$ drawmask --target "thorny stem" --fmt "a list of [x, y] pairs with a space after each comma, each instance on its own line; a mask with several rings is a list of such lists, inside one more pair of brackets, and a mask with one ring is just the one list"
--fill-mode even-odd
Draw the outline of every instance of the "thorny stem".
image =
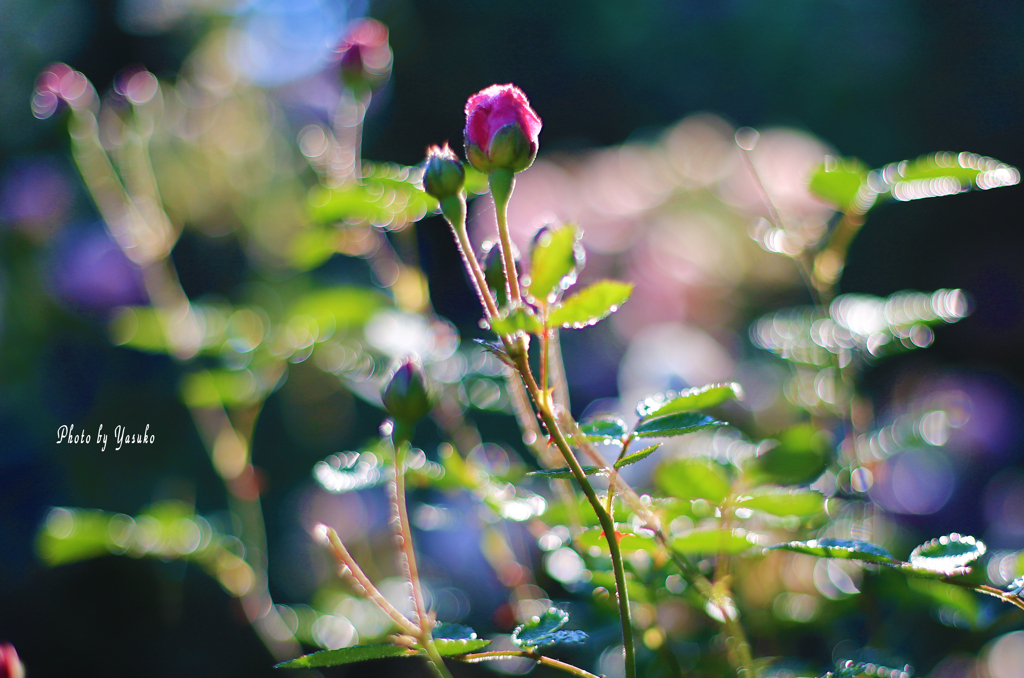
[[975, 590], [1000, 599], [1019, 608], [1024, 609], [1024, 601], [1015, 594], [1001, 590], [997, 588], [983, 584], [975, 584], [950, 578], [944, 578], [939, 580], [952, 585]]
[[498, 309], [488, 287], [485, 276], [476, 257], [466, 229], [466, 205], [464, 193], [455, 197], [444, 200], [441, 205], [443, 213], [449, 223], [456, 238], [458, 248], [465, 264], [471, 275], [475, 290], [485, 312], [485, 317], [489, 319], [498, 315]]
[[340, 565], [347, 569], [347, 573], [357, 582], [362, 589], [362, 593], [378, 606], [406, 634], [419, 637], [419, 629], [384, 597], [365, 574], [349, 553], [334, 529], [324, 526], [332, 553]]
[[523, 378], [529, 393], [554, 443], [562, 454], [574, 477], [594, 509], [604, 532], [609, 548], [615, 580], [620, 619], [622, 627], [626, 678], [636, 678], [635, 653], [624, 567], [613, 520], [602, 504], [561, 431], [550, 408], [550, 404], [540, 391], [531, 373], [525, 352], [517, 351], [514, 355], [518, 371]]
[[583, 678], [599, 678], [598, 676], [573, 665], [540, 654], [535, 651], [523, 650], [509, 650], [505, 651], [493, 651], [474, 653], [454, 657], [460, 661], [469, 663], [518, 657], [530, 659], [542, 665], [549, 666]]
[[395, 468], [394, 483], [388, 486], [393, 489], [392, 503], [394, 527], [400, 548], [401, 564], [411, 587], [420, 634], [429, 633], [433, 625], [427, 614], [411, 536], [411, 531], [405, 496], [405, 460], [406, 442], [396, 435], [394, 448]]
[[520, 305], [522, 299], [507, 220], [507, 208], [515, 183], [515, 177], [513, 173], [507, 170], [496, 170], [490, 176], [489, 180], [495, 209], [507, 288], [510, 301], [513, 306]]

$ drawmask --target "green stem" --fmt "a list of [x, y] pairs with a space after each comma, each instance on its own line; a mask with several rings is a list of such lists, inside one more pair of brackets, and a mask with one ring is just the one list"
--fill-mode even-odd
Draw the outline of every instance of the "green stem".
[[486, 278], [474, 253], [466, 228], [466, 204], [465, 197], [461, 192], [460, 195], [440, 201], [442, 212], [449, 223], [456, 238], [457, 244], [465, 265], [470, 273], [477, 294], [483, 306], [487, 318], [498, 316], [498, 310], [487, 285]]
[[393, 504], [396, 534], [400, 541], [401, 562], [412, 591], [420, 637], [426, 646], [429, 639], [433, 625], [427, 613], [415, 556], [405, 496], [405, 459], [407, 448], [407, 430], [400, 423], [396, 423], [394, 442], [395, 472]]
[[453, 678], [444, 663], [443, 659], [438, 651], [434, 642], [430, 637], [428, 632], [421, 641], [425, 650], [427, 659], [428, 666], [438, 678]]
[[542, 655], [534, 651], [516, 650], [494, 651], [475, 653], [453, 657], [458, 660], [469, 663], [518, 657], [530, 659], [540, 664], [552, 667], [583, 678], [599, 678], [598, 676], [573, 665]]
[[513, 306], [520, 304], [522, 299], [507, 220], [507, 208], [515, 183], [515, 175], [509, 170], [496, 170], [489, 175], [489, 181], [491, 192], [494, 202], [508, 295]]
[[602, 504], [557, 424], [546, 398], [539, 391], [530, 371], [525, 353], [516, 352], [515, 356], [517, 367], [523, 378], [540, 415], [553, 441], [572, 471], [574, 477], [594, 509], [604, 532], [609, 548], [615, 580], [620, 619], [622, 627], [626, 678], [636, 678], [635, 653], [624, 567], [613, 520]]

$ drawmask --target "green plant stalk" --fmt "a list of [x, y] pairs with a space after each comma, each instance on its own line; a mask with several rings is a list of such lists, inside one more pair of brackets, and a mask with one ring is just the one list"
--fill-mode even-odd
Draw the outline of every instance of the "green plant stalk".
[[[615, 577], [620, 620], [622, 628], [626, 678], [635, 678], [636, 674], [634, 644], [624, 567], [613, 520], [601, 503], [587, 477], [558, 426], [547, 393], [537, 385], [529, 366], [526, 339], [503, 337], [503, 341], [510, 356], [514, 361], [526, 387], [552, 439], [572, 471], [573, 475], [593, 507], [603, 528], [608, 545]], [[522, 300], [507, 219], [507, 207], [515, 182], [514, 173], [504, 170], [497, 170], [490, 175], [489, 182], [494, 201], [505, 275], [510, 300], [513, 305], [521, 304]]]
[[515, 175], [509, 170], [496, 170], [489, 175], [489, 183], [494, 203], [505, 276], [509, 299], [513, 306], [520, 305], [522, 299], [507, 220], [507, 208], [515, 183]]
[[418, 625], [416, 636], [424, 650], [430, 669], [439, 678], [452, 678], [432, 639], [433, 621], [428, 614], [425, 604], [414, 549], [405, 495], [405, 460], [408, 442], [411, 437], [413, 426], [403, 422], [396, 422], [393, 437], [395, 468], [393, 506], [395, 510], [396, 528], [401, 543], [400, 548], [402, 564], [412, 590]]
[[470, 663], [516, 657], [528, 658], [542, 665], [549, 666], [583, 678], [599, 678], [598, 676], [573, 665], [540, 654], [535, 651], [523, 650], [508, 650], [506, 651], [494, 651], [475, 653], [453, 657], [457, 660]]
[[459, 251], [466, 267], [470, 273], [477, 294], [484, 309], [485, 317], [490, 318], [498, 315], [498, 310], [492, 297], [484, 274], [474, 253], [466, 228], [466, 201], [464, 191], [457, 196], [441, 201], [441, 209], [455, 236]]
[[550, 404], [540, 391], [532, 376], [525, 352], [516, 352], [514, 356], [518, 369], [545, 425], [554, 443], [570, 468], [574, 477], [594, 509], [604, 532], [609, 548], [615, 580], [620, 620], [622, 627], [626, 678], [636, 678], [635, 653], [624, 567], [613, 520], [601, 502], [561, 431], [550, 408]]

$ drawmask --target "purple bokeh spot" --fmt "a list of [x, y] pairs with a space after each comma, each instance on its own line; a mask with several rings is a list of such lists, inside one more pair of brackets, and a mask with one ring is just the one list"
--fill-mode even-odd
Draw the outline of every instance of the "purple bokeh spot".
[[93, 313], [104, 314], [119, 306], [144, 304], [147, 300], [139, 270], [123, 253], [116, 243], [101, 228], [92, 227], [70, 233], [58, 245], [49, 266], [50, 287], [53, 294], [61, 303], [76, 310]]

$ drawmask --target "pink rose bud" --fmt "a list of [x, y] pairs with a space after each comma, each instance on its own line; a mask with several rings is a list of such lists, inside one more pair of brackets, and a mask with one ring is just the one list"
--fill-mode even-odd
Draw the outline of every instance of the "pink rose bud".
[[435, 146], [428, 147], [427, 158], [423, 178], [424, 192], [441, 201], [459, 194], [465, 182], [465, 171], [460, 160], [446, 143], [443, 147]]
[[62, 63], [54, 63], [49, 66], [38, 76], [31, 103], [33, 114], [40, 119], [46, 119], [56, 112], [60, 104], [64, 103], [76, 110], [89, 107], [96, 99], [95, 91], [86, 76]]
[[432, 405], [428, 390], [426, 376], [423, 367], [416, 358], [406, 358], [395, 372], [383, 393], [383, 403], [388, 412], [398, 421], [406, 424], [413, 425], [429, 413]]
[[0, 644], [0, 678], [24, 678], [25, 673], [24, 668], [13, 645], [5, 642]]
[[470, 97], [466, 105], [465, 147], [469, 161], [476, 169], [488, 174], [499, 168], [519, 173], [528, 168], [535, 159], [538, 148], [538, 138], [542, 125], [540, 118], [532, 109], [524, 93], [513, 84], [493, 85]]
[[356, 22], [336, 51], [340, 56], [340, 69], [342, 81], [350, 87], [358, 89], [377, 88], [386, 82], [390, 74], [392, 63], [392, 53], [388, 40], [388, 28], [382, 23], [373, 19], [363, 19]]

